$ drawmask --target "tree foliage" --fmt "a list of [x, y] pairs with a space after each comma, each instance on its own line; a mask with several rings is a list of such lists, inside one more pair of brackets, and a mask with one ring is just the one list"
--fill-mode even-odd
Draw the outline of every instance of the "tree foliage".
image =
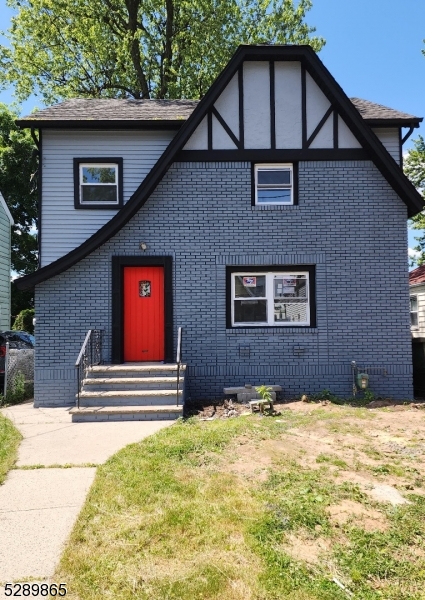
[[27, 274], [33, 272], [37, 267], [38, 262], [37, 241], [35, 234], [35, 230], [37, 214], [37, 178], [38, 158], [36, 145], [29, 131], [20, 130], [15, 123], [17, 115], [4, 104], [0, 104], [0, 189], [13, 217], [15, 223], [12, 229], [12, 269], [19, 274]]
[[310, 36], [316, 29], [305, 24], [305, 16], [313, 4], [309, 0], [255, 0], [8, 0], [7, 4], [17, 11], [8, 34], [11, 47], [0, 47], [0, 80], [5, 85], [15, 84], [18, 99], [25, 99], [32, 93], [40, 93], [48, 104], [67, 97], [198, 98], [203, 96], [236, 49], [239, 44], [308, 43], [317, 51], [324, 45], [324, 39]]
[[25, 331], [29, 333], [34, 334], [34, 329], [33, 320], [35, 316], [35, 312], [33, 308], [28, 308], [19, 312], [19, 314], [17, 315], [13, 325], [13, 330], [20, 331]]
[[[414, 142], [414, 148], [410, 150], [404, 160], [404, 171], [414, 185], [421, 193], [425, 200], [425, 139], [420, 135]], [[415, 248], [420, 254], [414, 261], [419, 265], [425, 264], [425, 210], [412, 218], [412, 228], [423, 231], [421, 237], [417, 238], [418, 244]]]

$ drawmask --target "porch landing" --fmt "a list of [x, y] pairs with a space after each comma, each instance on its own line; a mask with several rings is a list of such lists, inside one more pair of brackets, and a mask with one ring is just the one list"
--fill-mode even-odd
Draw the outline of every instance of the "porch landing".
[[90, 367], [83, 382], [80, 394], [79, 406], [71, 408], [72, 422], [155, 420], [173, 420], [183, 415], [184, 389], [184, 382], [186, 371], [186, 365], [180, 364], [179, 384], [177, 390], [177, 364], [149, 363], [127, 363], [120, 365], [102, 365]]

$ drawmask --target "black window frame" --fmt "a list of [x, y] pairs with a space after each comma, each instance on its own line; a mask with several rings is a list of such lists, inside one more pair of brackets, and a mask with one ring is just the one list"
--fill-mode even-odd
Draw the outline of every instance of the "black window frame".
[[[316, 313], [316, 265], [308, 265], [304, 264], [290, 265], [275, 264], [266, 266], [252, 265], [236, 265], [226, 266], [226, 328], [234, 330], [247, 329], [278, 329], [283, 332], [288, 329], [297, 328], [295, 329], [317, 328]], [[233, 273], [242, 272], [249, 274], [249, 271], [259, 273], [270, 273], [307, 271], [309, 275], [309, 294], [310, 320], [309, 324], [297, 325], [295, 321], [285, 326], [265, 323], [258, 323], [258, 325], [246, 324], [236, 325], [232, 324], [232, 277]]]
[[[299, 197], [299, 161], [286, 161], [281, 163], [273, 161], [267, 162], [262, 162], [256, 161], [251, 163], [251, 206], [258, 208], [267, 207], [267, 209], [271, 209], [275, 208], [280, 210], [285, 208], [298, 205]], [[281, 164], [283, 168], [287, 166], [292, 166], [292, 203], [257, 203], [256, 198], [257, 196], [256, 191], [257, 187], [256, 174], [256, 167], [267, 166], [273, 165], [277, 167]]]
[[[118, 210], [123, 206], [123, 157], [79, 157], [73, 159], [74, 181], [74, 209], [95, 210], [103, 209]], [[108, 164], [116, 164], [118, 167], [118, 171], [117, 192], [118, 202], [113, 204], [109, 202], [92, 204], [88, 204], [81, 202], [80, 195], [80, 164], [89, 164], [97, 165]]]

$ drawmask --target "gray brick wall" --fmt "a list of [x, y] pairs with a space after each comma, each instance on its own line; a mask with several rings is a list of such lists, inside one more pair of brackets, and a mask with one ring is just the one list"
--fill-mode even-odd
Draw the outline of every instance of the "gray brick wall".
[[[219, 398], [225, 385], [279, 383], [288, 395], [327, 389], [342, 396], [350, 396], [352, 387], [350, 364], [353, 359], [360, 365], [386, 369], [389, 375], [371, 375], [370, 386], [373, 392], [403, 399], [412, 398], [411, 353], [407, 256], [406, 207], [372, 163], [367, 161], [321, 162], [299, 163], [299, 206], [251, 207], [251, 163], [175, 163], [147, 203], [119, 233], [88, 257], [64, 273], [38, 286], [36, 292], [36, 404], [69, 404], [74, 401], [75, 385], [74, 364], [87, 329], [102, 326], [105, 331], [104, 360], [111, 359], [111, 256], [116, 255], [167, 255], [173, 257], [174, 301], [174, 326], [184, 326], [184, 358], [189, 366], [189, 393], [194, 398]], [[316, 264], [317, 328], [226, 329], [226, 265], [272, 265]], [[147, 242], [148, 249], [144, 254], [138, 249], [141, 241]]]

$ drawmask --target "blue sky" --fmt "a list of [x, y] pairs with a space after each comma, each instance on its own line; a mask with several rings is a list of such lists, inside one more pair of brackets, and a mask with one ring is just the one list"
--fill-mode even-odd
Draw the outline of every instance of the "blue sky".
[[[317, 34], [325, 38], [327, 42], [320, 54], [321, 59], [348, 95], [367, 99], [421, 117], [425, 117], [425, 57], [420, 51], [425, 48], [425, 0], [336, 0], [313, 0], [313, 7], [307, 17], [307, 22], [317, 28]], [[0, 30], [7, 30], [13, 13], [6, 5], [4, 0], [0, 0]], [[22, 114], [27, 114], [36, 106], [42, 106], [40, 99], [32, 98], [22, 106]], [[423, 124], [404, 145], [406, 150], [412, 147], [412, 141], [419, 133], [425, 137], [425, 125]], [[8, 103], [13, 101], [12, 90], [0, 92], [0, 101]], [[414, 232], [409, 232], [409, 247], [415, 245]]]

